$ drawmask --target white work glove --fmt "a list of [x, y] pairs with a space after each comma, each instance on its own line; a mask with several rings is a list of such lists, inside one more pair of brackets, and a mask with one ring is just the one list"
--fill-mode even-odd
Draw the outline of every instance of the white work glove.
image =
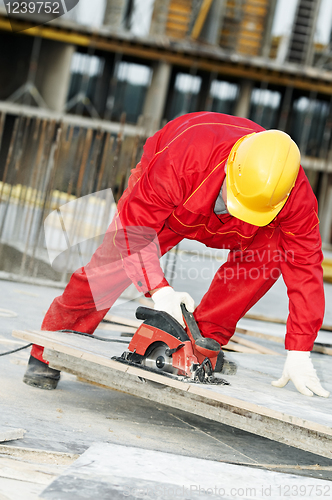
[[185, 328], [185, 325], [180, 305], [184, 303], [186, 307], [189, 312], [194, 312], [195, 306], [194, 300], [188, 293], [184, 292], [176, 292], [171, 286], [166, 286], [152, 294], [152, 298], [154, 302], [154, 309], [166, 312], [174, 318]]
[[291, 380], [294, 384], [297, 390], [302, 394], [308, 396], [313, 396], [313, 393], [326, 398], [329, 396], [329, 392], [322, 388], [319, 380], [310, 358], [310, 352], [302, 351], [288, 351], [287, 357], [285, 363], [282, 376], [279, 380], [271, 382], [273, 386], [282, 388]]

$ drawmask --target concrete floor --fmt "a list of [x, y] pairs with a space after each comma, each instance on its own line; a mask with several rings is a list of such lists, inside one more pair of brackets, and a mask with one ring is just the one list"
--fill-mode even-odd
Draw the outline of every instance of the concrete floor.
[[[112, 443], [224, 462], [246, 465], [322, 479], [332, 480], [332, 461], [236, 429], [138, 398], [85, 383], [68, 374], [63, 374], [57, 391], [43, 391], [24, 385], [22, 380], [29, 354], [27, 350], [6, 356], [0, 357], [1, 384], [0, 393], [1, 402], [0, 425], [23, 428], [27, 430], [24, 439], [10, 442], [12, 448], [22, 447], [50, 452], [62, 452], [72, 454], [81, 454], [94, 442]], [[39, 328], [44, 314], [54, 297], [61, 292], [57, 289], [6, 281], [0, 281], [1, 308], [13, 311], [17, 317], [3, 317], [0, 310], [0, 353], [13, 349], [22, 344], [12, 338], [11, 333], [13, 329]], [[287, 314], [287, 298], [284, 286], [281, 280], [254, 308], [254, 312], [284, 318]], [[177, 277], [173, 284], [176, 289], [188, 289], [198, 303], [208, 284], [207, 280], [195, 279], [190, 282]], [[120, 300], [112, 310], [116, 314], [133, 317], [138, 302]], [[332, 324], [332, 285], [326, 285], [327, 308], [325, 318], [326, 323]], [[1, 485], [6, 482], [0, 468], [0, 498], [15, 498], [15, 481], [12, 486], [14, 496], [9, 496], [8, 490], [1, 491]], [[3, 457], [0, 448], [0, 464]], [[34, 492], [30, 498], [37, 498]]]

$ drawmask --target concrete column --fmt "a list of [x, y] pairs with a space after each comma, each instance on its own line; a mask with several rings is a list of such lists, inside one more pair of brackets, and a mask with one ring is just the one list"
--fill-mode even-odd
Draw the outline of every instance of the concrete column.
[[327, 244], [331, 244], [332, 218], [332, 175], [325, 172], [323, 175], [321, 190], [318, 197], [319, 201], [319, 208], [320, 230], [323, 243]]
[[239, 96], [236, 104], [235, 111], [235, 115], [240, 117], [247, 118], [249, 117], [251, 99], [251, 95], [253, 87], [253, 82], [250, 80], [244, 80], [241, 82]]
[[146, 117], [151, 117], [158, 127], [163, 117], [168, 91], [171, 74], [171, 65], [161, 61], [162, 62], [157, 63], [154, 69], [150, 87], [147, 93], [143, 109], [143, 115]]
[[121, 29], [127, 3], [127, 0], [107, 0], [104, 18], [104, 25], [108, 27], [112, 30], [117, 30]]
[[71, 75], [71, 64], [73, 55], [75, 51], [75, 46], [47, 40], [43, 40], [40, 56], [36, 81], [36, 85], [42, 97], [52, 111], [63, 112], [67, 99]]
[[200, 93], [199, 91], [197, 106], [197, 111], [210, 111], [212, 106], [212, 100], [213, 100], [210, 96], [210, 92], [212, 81], [217, 78], [215, 73], [204, 73], [200, 75], [202, 79]]
[[277, 3], [277, 0], [270, 0], [268, 3], [268, 12], [267, 17], [265, 21], [265, 32], [262, 45], [262, 56], [266, 58], [269, 58], [271, 46], [272, 34], [272, 27], [275, 16]]
[[164, 35], [166, 30], [166, 25], [168, 17], [168, 13], [170, 0], [155, 0], [154, 5], [151, 24], [150, 31], [150, 35]]
[[208, 14], [201, 33], [199, 39], [207, 42], [214, 45], [218, 45], [220, 37], [221, 30], [221, 26], [225, 11], [226, 7], [226, 0], [214, 0]]
[[95, 95], [94, 100], [94, 104], [97, 111], [100, 116], [105, 118], [104, 114], [107, 113], [107, 102], [110, 90], [111, 83], [114, 64], [115, 58], [113, 54], [107, 53], [103, 54], [105, 62], [104, 65], [103, 73], [97, 82]]
[[328, 191], [327, 196], [325, 207], [324, 214], [321, 221], [321, 232], [322, 242], [329, 245], [332, 243], [331, 239], [332, 229], [332, 186], [330, 186]]

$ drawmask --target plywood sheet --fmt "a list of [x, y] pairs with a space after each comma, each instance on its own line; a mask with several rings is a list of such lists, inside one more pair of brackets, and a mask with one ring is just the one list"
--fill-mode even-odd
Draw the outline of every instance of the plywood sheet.
[[20, 439], [24, 437], [25, 431], [24, 429], [10, 428], [11, 427], [0, 426], [0, 443], [15, 440]]
[[[271, 387], [271, 381], [280, 377], [285, 357], [259, 354], [236, 354], [228, 355], [240, 364], [238, 372], [235, 376], [224, 376], [232, 384], [228, 386], [211, 386], [178, 381], [122, 364], [111, 359], [114, 355], [120, 355], [127, 346], [117, 343], [107, 343], [92, 339], [59, 332], [15, 331], [13, 336], [47, 347], [45, 355], [53, 367], [74, 373], [94, 382], [187, 411], [281, 442], [328, 457], [332, 459], [332, 400], [317, 397], [309, 398], [300, 394], [290, 385], [283, 389]], [[328, 390], [332, 391], [332, 383], [329, 365], [318, 360], [318, 371], [324, 385]], [[143, 377], [155, 384], [141, 383]], [[330, 357], [320, 356], [320, 358], [330, 360]]]

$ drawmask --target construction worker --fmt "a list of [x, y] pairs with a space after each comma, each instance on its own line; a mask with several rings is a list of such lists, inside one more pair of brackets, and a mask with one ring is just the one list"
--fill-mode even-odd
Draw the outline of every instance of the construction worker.
[[[328, 397], [329, 393], [322, 388], [309, 355], [324, 316], [324, 298], [321, 242], [317, 212], [317, 202], [300, 163], [300, 153], [296, 145], [286, 133], [275, 130], [265, 131], [262, 127], [247, 119], [217, 113], [203, 112], [184, 115], [168, 123], [146, 142], [141, 160], [129, 179], [128, 187], [119, 201], [118, 214], [113, 221], [103, 242], [88, 265], [74, 273], [62, 296], [55, 299], [46, 315], [42, 326], [42, 330], [70, 329], [92, 334], [117, 298], [132, 282], [140, 292], [151, 294], [156, 309], [166, 311], [182, 323], [180, 303], [184, 302], [194, 315], [203, 336], [216, 339], [223, 347], [233, 335], [238, 321], [271, 287], [282, 274], [289, 298], [289, 310], [285, 347], [288, 352], [282, 377], [272, 385], [283, 388], [290, 379], [303, 395]], [[228, 260], [217, 272], [208, 290], [194, 312], [194, 302], [188, 293], [176, 292], [166, 281], [159, 263], [158, 244], [162, 256], [184, 238], [197, 240], [209, 247], [229, 249]], [[24, 382], [42, 388], [56, 388], [59, 372], [48, 367], [43, 357], [43, 347], [33, 346]], [[146, 242], [137, 252], [128, 252], [129, 230], [136, 231]], [[142, 236], [141, 228], [145, 228], [158, 238]]]

